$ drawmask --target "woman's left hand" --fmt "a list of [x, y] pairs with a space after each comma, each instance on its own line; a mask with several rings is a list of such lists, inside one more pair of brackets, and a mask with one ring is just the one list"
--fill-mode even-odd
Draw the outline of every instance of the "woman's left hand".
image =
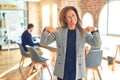
[[85, 28], [85, 30], [86, 32], [90, 32], [95, 31], [95, 27], [89, 26]]

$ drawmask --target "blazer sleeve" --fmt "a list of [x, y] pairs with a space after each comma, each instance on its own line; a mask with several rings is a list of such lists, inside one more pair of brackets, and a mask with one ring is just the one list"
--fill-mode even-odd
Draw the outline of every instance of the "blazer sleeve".
[[44, 30], [43, 31], [41, 35], [40, 45], [47, 45], [55, 41], [56, 40], [55, 33], [49, 33], [48, 31]]
[[85, 39], [88, 44], [95, 48], [100, 48], [102, 43], [101, 38], [99, 32], [95, 32], [91, 34], [87, 33], [86, 34], [85, 38], [87, 39]]

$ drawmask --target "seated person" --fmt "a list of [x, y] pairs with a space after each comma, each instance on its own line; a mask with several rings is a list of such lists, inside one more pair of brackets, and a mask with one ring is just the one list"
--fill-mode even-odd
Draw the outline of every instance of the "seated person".
[[22, 45], [25, 51], [28, 51], [26, 47], [26, 45], [33, 46], [40, 46], [40, 44], [38, 43], [34, 43], [32, 37], [31, 32], [33, 31], [34, 25], [32, 24], [28, 24], [27, 28], [28, 29], [23, 32], [21, 37]]

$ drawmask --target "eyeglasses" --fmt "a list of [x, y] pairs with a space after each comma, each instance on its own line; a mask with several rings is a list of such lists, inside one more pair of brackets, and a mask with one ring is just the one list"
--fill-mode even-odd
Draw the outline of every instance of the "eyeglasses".
[[76, 14], [72, 14], [71, 16], [66, 16], [66, 20], [67, 19], [75, 18], [76, 16]]

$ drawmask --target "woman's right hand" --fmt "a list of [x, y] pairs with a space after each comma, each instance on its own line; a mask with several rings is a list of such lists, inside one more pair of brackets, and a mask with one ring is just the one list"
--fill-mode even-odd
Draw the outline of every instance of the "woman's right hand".
[[57, 29], [53, 27], [48, 26], [44, 28], [46, 29], [45, 30], [51, 33], [57, 32], [58, 30]]

